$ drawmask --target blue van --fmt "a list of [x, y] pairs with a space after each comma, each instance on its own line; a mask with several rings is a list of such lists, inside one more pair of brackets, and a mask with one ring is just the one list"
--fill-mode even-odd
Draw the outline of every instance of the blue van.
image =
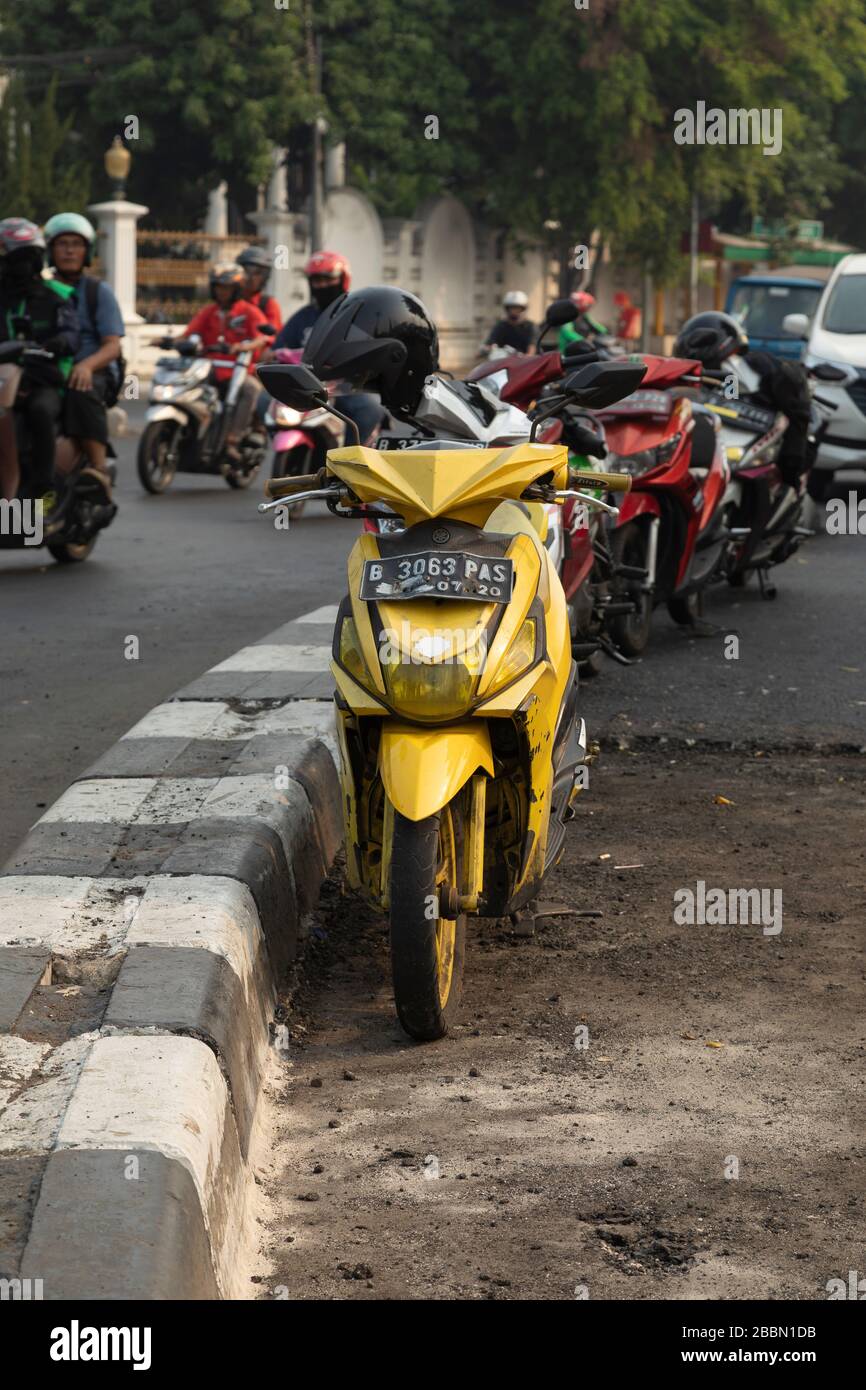
[[813, 266], [794, 266], [771, 272], [747, 275], [734, 280], [729, 288], [725, 310], [742, 324], [749, 337], [750, 346], [768, 351], [779, 357], [800, 360], [807, 345], [801, 338], [793, 337], [782, 330], [782, 321], [789, 313], [803, 313], [812, 318], [833, 267]]

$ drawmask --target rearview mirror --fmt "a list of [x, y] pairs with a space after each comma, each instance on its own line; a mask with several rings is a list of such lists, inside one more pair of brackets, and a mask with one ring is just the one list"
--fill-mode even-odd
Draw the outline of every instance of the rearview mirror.
[[292, 408], [303, 412], [329, 404], [327, 389], [309, 369], [301, 364], [286, 365], [280, 364], [268, 364], [257, 368], [257, 374], [265, 389], [273, 398]]
[[646, 363], [616, 360], [590, 363], [572, 373], [564, 380], [562, 391], [584, 408], [597, 410], [623, 399], [637, 389], [646, 373]]
[[271, 322], [266, 322], [260, 325], [259, 324], [257, 331], [260, 336], [269, 337], [275, 337], [278, 330]]
[[579, 311], [575, 303], [569, 297], [553, 301], [546, 311], [545, 320], [548, 325], [555, 327], [560, 327], [579, 318]]
[[782, 321], [782, 331], [796, 338], [803, 339], [809, 338], [809, 317], [802, 313], [792, 313], [785, 316]]
[[810, 375], [822, 381], [829, 382], [847, 381], [849, 373], [827, 362], [823, 362], [809, 368]]

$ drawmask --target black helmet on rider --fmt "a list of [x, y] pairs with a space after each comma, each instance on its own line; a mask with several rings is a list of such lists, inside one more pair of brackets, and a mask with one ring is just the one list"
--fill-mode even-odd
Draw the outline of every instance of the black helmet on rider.
[[248, 279], [253, 274], [258, 273], [262, 276], [258, 288], [261, 289], [266, 283], [272, 268], [272, 258], [263, 247], [252, 245], [245, 248], [236, 258], [236, 264], [242, 267]]
[[707, 369], [719, 369], [730, 356], [748, 350], [748, 337], [740, 323], [730, 315], [716, 311], [707, 311], [693, 316], [683, 325], [674, 345], [673, 353], [676, 357], [698, 360]]
[[210, 270], [209, 281], [211, 295], [215, 298], [215, 290], [217, 286], [226, 286], [233, 290], [228, 304], [233, 304], [241, 297], [245, 282], [244, 272], [240, 265], [235, 263], [224, 262], [215, 264]]
[[409, 292], [391, 286], [373, 286], [343, 296], [323, 312], [314, 326], [304, 350], [304, 361], [321, 380], [344, 379], [379, 393], [384, 406], [399, 415], [410, 415], [418, 408], [426, 378], [438, 368], [438, 335], [435, 325], [421, 300]]
[[46, 248], [45, 240], [38, 226], [26, 219], [9, 217], [0, 221], [0, 277], [7, 283], [25, 284], [39, 277], [43, 268]]

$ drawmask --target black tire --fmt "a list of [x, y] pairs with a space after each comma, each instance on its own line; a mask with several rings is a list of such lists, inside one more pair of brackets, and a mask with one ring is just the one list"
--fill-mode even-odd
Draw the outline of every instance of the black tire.
[[702, 608], [701, 595], [697, 593], [693, 593], [683, 598], [674, 598], [668, 601], [667, 606], [670, 615], [678, 625], [690, 627], [700, 617]]
[[820, 506], [824, 504], [833, 494], [835, 489], [835, 473], [829, 469], [811, 469], [807, 483], [807, 492], [809, 497]]
[[[615, 592], [621, 592], [638, 605], [637, 612], [611, 618], [609, 628], [612, 641], [622, 654], [632, 659], [641, 656], [648, 645], [651, 633], [653, 605], [651, 594], [642, 591], [638, 585], [626, 582], [621, 589], [618, 582]], [[645, 570], [647, 563], [648, 534], [645, 527], [632, 521], [614, 532], [611, 549], [615, 564], [632, 565]]]
[[225, 480], [228, 486], [235, 490], [244, 490], [250, 486], [255, 479], [259, 472], [259, 465], [249, 470], [237, 469], [230, 469], [225, 475]]
[[157, 420], [148, 424], [141, 437], [137, 453], [137, 467], [138, 475], [143, 487], [151, 494], [158, 495], [166, 491], [175, 476], [176, 464], [167, 461], [166, 456], [170, 451], [181, 428], [177, 422], [168, 420]]
[[578, 663], [578, 673], [580, 679], [592, 679], [601, 673], [603, 662], [603, 652], [600, 650], [593, 653], [592, 655]]
[[89, 557], [96, 543], [96, 535], [88, 541], [78, 545], [61, 542], [49, 542], [46, 547], [54, 560], [61, 564], [70, 564], [81, 563]]
[[462, 884], [462, 798], [458, 797], [440, 812], [415, 823], [395, 812], [390, 874], [390, 933], [393, 983], [396, 1008], [401, 1025], [412, 1038], [422, 1042], [442, 1038], [456, 1019], [462, 993], [466, 922], [465, 913], [452, 920], [430, 916], [431, 907], [448, 888], [459, 892]]

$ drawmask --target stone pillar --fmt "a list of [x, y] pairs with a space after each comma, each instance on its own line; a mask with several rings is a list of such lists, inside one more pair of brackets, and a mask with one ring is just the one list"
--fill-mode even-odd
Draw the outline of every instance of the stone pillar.
[[119, 199], [91, 205], [87, 208], [97, 219], [99, 239], [99, 255], [105, 271], [105, 279], [117, 298], [125, 323], [138, 324], [144, 321], [136, 311], [137, 221], [150, 211], [147, 207]]
[[277, 300], [284, 315], [294, 312], [300, 305], [293, 291], [295, 278], [291, 265], [291, 259], [294, 233], [293, 228], [293, 214], [281, 209], [268, 209], [247, 214], [254, 225], [257, 233], [265, 239], [265, 247], [272, 258], [273, 268], [267, 289]]
[[340, 142], [328, 146], [325, 155], [325, 182], [327, 190], [335, 189], [344, 187], [346, 182], [346, 142]]
[[228, 213], [227, 196], [228, 186], [226, 181], [222, 180], [218, 186], [208, 194], [208, 207], [204, 230], [206, 234], [222, 237], [228, 236]]
[[268, 184], [265, 202], [265, 209], [283, 212], [288, 209], [286, 166], [288, 155], [288, 150], [281, 147], [273, 147], [272, 152], [272, 174]]

